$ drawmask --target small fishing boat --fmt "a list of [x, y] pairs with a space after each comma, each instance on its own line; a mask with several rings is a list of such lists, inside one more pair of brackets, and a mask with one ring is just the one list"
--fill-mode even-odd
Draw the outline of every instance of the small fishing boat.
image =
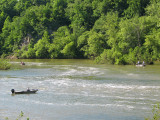
[[138, 64], [137, 62], [136, 67], [142, 67], [146, 66], [145, 62], [144, 61], [142, 62], [138, 61]]
[[136, 67], [143, 67], [147, 65], [144, 64], [136, 64]]
[[23, 62], [21, 62], [21, 65], [25, 65], [25, 63]]
[[31, 89], [33, 90], [28, 89], [25, 91], [21, 91], [17, 92], [13, 89], [11, 89], [12, 94], [33, 94], [37, 92], [39, 90], [37, 89]]

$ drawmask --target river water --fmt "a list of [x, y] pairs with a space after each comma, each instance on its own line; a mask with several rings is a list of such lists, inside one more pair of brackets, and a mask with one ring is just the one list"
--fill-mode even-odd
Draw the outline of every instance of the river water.
[[[6, 116], [11, 120], [15, 120], [23, 110], [24, 115], [23, 119], [30, 118], [30, 120], [144, 120], [145, 117], [151, 116], [152, 106], [160, 101], [160, 64], [152, 65], [154, 66], [138, 67], [128, 65], [126, 66], [122, 66], [102, 64], [95, 64], [90, 60], [24, 60], [26, 64], [25, 66], [20, 66], [20, 60], [15, 60], [10, 62], [15, 66], [10, 70], [4, 71], [0, 71], [0, 120], [5, 120]], [[31, 89], [39, 89], [38, 94], [22, 95], [16, 95], [12, 96], [10, 91], [13, 87], [17, 91], [26, 90], [28, 86]]]

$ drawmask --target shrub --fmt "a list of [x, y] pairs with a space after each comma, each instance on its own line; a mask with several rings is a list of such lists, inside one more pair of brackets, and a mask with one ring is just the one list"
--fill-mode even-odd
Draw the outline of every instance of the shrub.
[[158, 103], [156, 106], [155, 104], [152, 111], [152, 115], [153, 114], [151, 118], [145, 118], [145, 120], [160, 120], [160, 105]]
[[11, 65], [8, 61], [4, 59], [0, 59], [0, 70], [5, 70], [10, 69]]

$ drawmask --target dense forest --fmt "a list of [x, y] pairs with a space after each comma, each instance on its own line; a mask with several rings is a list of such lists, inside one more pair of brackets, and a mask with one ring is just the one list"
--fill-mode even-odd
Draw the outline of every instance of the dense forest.
[[67, 59], [82, 58], [86, 58], [93, 59], [97, 62], [102, 63], [108, 62], [112, 64], [135, 64], [139, 60], [148, 63], [153, 61], [160, 60], [160, 0], [0, 0], [0, 56], [5, 57], [28, 58], [35, 58], [42, 59], [46, 58], [51, 59], [63, 58]]

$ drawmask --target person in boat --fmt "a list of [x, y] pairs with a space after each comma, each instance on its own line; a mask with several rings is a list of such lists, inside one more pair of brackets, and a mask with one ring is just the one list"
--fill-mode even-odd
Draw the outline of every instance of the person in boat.
[[30, 91], [29, 87], [28, 89], [27, 87], [27, 91]]
[[25, 63], [23, 62], [21, 62], [21, 65], [25, 65]]
[[14, 89], [11, 89], [12, 94], [32, 94], [37, 92], [38, 90], [39, 89], [32, 90], [34, 89], [30, 90], [28, 87], [26, 91], [21, 91], [17, 92], [16, 93]]
[[145, 65], [145, 64], [144, 60], [142, 64]]
[[140, 63], [140, 61], [138, 61], [137, 64], [138, 66]]

